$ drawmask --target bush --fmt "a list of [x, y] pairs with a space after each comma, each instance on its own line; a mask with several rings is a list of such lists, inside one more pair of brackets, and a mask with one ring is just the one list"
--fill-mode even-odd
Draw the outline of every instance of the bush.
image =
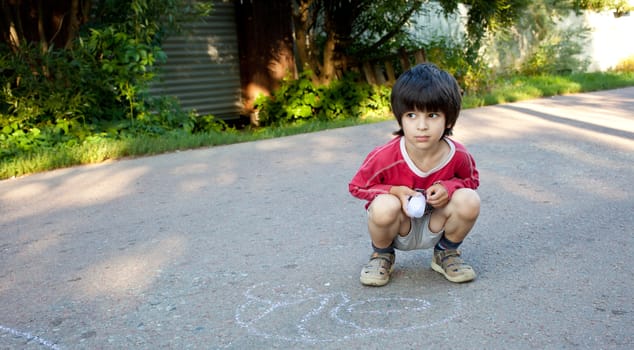
[[271, 97], [259, 96], [256, 100], [255, 105], [259, 112], [259, 120], [262, 126], [270, 125], [274, 126], [291, 124], [311, 120], [322, 120], [331, 121], [349, 118], [364, 118], [370, 114], [389, 110], [389, 104], [390, 88], [382, 86], [374, 86], [364, 83], [358, 82], [356, 75], [347, 75], [342, 79], [334, 81], [328, 85], [320, 86], [315, 86], [310, 79], [312, 72], [306, 70], [297, 80], [285, 79]]
[[30, 150], [36, 147], [44, 147], [59, 143], [67, 142], [74, 138], [80, 139], [93, 132], [90, 121], [85, 118], [93, 113], [98, 100], [98, 91], [87, 89], [89, 74], [84, 64], [72, 56], [70, 52], [60, 50], [43, 52], [34, 45], [23, 44], [16, 54], [5, 48], [0, 55], [0, 142], [3, 157], [17, 152]]
[[469, 52], [469, 48], [465, 45], [451, 43], [444, 40], [430, 42], [426, 47], [428, 60], [451, 73], [456, 79], [461, 87], [468, 93], [475, 93], [481, 91], [487, 90], [492, 73], [481, 57], [470, 58]]
[[124, 33], [116, 33], [111, 27], [102, 31], [93, 30], [87, 40], [81, 42], [75, 50], [50, 50], [43, 52], [38, 45], [24, 44], [14, 52], [4, 48], [0, 56], [0, 141], [3, 156], [10, 156], [20, 152], [28, 152], [35, 148], [49, 147], [68, 142], [79, 143], [92, 133], [107, 132], [116, 136], [121, 131], [150, 124], [156, 120], [155, 115], [149, 113], [150, 107], [145, 100], [144, 91], [152, 76], [150, 67], [162, 56], [159, 48], [151, 48], [128, 38]]
[[211, 4], [196, 4], [192, 9], [185, 0], [117, 0], [102, 2], [92, 8], [91, 21], [81, 31], [68, 48], [57, 48], [37, 43], [23, 43], [18, 47], [0, 46], [0, 156], [11, 157], [21, 153], [28, 154], [38, 149], [80, 144], [92, 136], [115, 138], [137, 134], [160, 135], [175, 129], [191, 132], [194, 128], [195, 117], [177, 109], [174, 101], [148, 98], [147, 89], [156, 72], [155, 65], [167, 59], [160, 46], [161, 37], [171, 30], [178, 29], [177, 19], [192, 18], [209, 13]]

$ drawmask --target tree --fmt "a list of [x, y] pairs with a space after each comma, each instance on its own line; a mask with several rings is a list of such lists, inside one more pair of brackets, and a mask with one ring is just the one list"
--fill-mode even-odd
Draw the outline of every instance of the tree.
[[38, 42], [42, 50], [46, 51], [52, 46], [59, 48], [70, 48], [79, 31], [80, 26], [88, 20], [91, 0], [52, 1], [36, 0], [1, 0], [2, 15], [0, 19], [0, 28], [1, 38], [14, 52], [18, 50], [21, 43], [26, 42]]
[[[354, 59], [375, 54], [391, 44], [404, 40], [404, 27], [418, 11], [428, 11], [433, 2], [429, 0], [346, 0], [292, 0], [293, 12], [293, 22], [296, 36], [297, 58], [299, 70], [308, 69], [314, 73], [313, 81], [326, 84], [334, 78], [337, 67], [345, 71], [348, 63]], [[467, 0], [462, 2], [468, 7], [467, 33], [471, 56], [477, 56], [482, 39], [488, 30], [494, 30], [513, 22], [530, 1], [526, 0]], [[458, 0], [438, 0], [445, 14], [450, 14], [457, 10], [459, 4]]]
[[587, 37], [590, 29], [581, 24], [576, 24], [572, 22], [562, 25], [562, 21], [574, 12], [579, 12], [581, 8], [575, 7], [573, 3], [554, 0], [538, 0], [532, 2], [525, 10], [520, 18], [512, 26], [498, 31], [488, 38], [487, 53], [491, 59], [491, 63], [502, 72], [517, 72], [530, 75], [541, 73], [560, 74], [566, 72], [584, 71], [589, 63], [582, 55]]
[[[409, 18], [414, 11], [421, 7], [422, 1], [415, 1], [410, 3], [405, 0], [392, 1], [352, 0], [348, 1], [334, 0], [292, 0], [293, 20], [296, 41], [298, 68], [299, 72], [305, 69], [313, 71], [313, 81], [327, 85], [335, 76], [336, 67], [346, 67], [352, 53], [350, 49], [354, 39], [368, 30], [367, 26], [389, 28], [374, 45], [379, 46], [401, 32], [400, 28]], [[386, 27], [386, 18], [396, 18], [395, 22]], [[371, 51], [373, 47], [369, 46], [366, 51]]]

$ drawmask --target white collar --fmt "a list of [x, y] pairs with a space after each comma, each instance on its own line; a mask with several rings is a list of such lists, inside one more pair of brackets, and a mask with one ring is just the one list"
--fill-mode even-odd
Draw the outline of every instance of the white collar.
[[405, 137], [403, 136], [400, 141], [400, 150], [403, 157], [411, 171], [415, 173], [418, 176], [423, 177], [427, 177], [437, 171], [441, 169], [447, 165], [453, 157], [455, 153], [455, 145], [452, 140], [445, 137], [442, 139], [450, 146], [450, 151], [446, 158], [435, 167], [428, 172], [424, 172], [418, 168], [408, 154], [406, 150], [405, 141]]

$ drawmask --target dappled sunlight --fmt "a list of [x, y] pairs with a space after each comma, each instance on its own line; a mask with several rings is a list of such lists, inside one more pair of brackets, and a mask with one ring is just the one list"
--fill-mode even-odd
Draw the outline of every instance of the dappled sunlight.
[[348, 142], [340, 137], [335, 137], [317, 133], [311, 135], [309, 145], [309, 139], [304, 135], [298, 135], [255, 143], [256, 150], [275, 152], [279, 155], [276, 159], [276, 164], [283, 166], [293, 165], [298, 166], [304, 166], [317, 163], [322, 164], [331, 164], [337, 162], [342, 156], [341, 152], [345, 152]]
[[[223, 172], [218, 172], [212, 175], [211, 176], [214, 184], [226, 186], [234, 184], [238, 179], [238, 174], [234, 172], [230, 171], [221, 171]], [[205, 183], [201, 181], [200, 185], [202, 186]]]
[[314, 150], [310, 159], [313, 162], [325, 164], [336, 162], [341, 157], [341, 153], [349, 142], [346, 140], [339, 137], [333, 137], [322, 134], [317, 137], [312, 138], [312, 143], [309, 148]]
[[[529, 102], [522, 102], [465, 110], [459, 119], [454, 133], [457, 139], [466, 144], [479, 142], [484, 139], [497, 142], [504, 140], [524, 139], [538, 137], [542, 134], [560, 133], [553, 138], [553, 148], [563, 143], [562, 139], [574, 138], [574, 143], [593, 144], [600, 144], [618, 148], [627, 152], [634, 151], [634, 120], [629, 112], [628, 106], [633, 103], [625, 101], [620, 104], [621, 109], [616, 108], [610, 109], [610, 113], [597, 113], [597, 107], [585, 109], [575, 107], [574, 113], [563, 113], [555, 107], [562, 107], [562, 103], [553, 102], [549, 104], [548, 98]], [[575, 158], [588, 157], [587, 152], [577, 152], [569, 147], [555, 151]], [[579, 97], [578, 104], [583, 105], [586, 100], [585, 96], [590, 100], [600, 98], [593, 95], [583, 95], [583, 99]]]
[[524, 137], [528, 134], [539, 132], [542, 125], [535, 123], [527, 123], [516, 113], [503, 110], [493, 107], [484, 107], [477, 110], [471, 110], [463, 111], [457, 122], [454, 132], [456, 139], [463, 143], [476, 142], [483, 139], [510, 140]]
[[[200, 188], [211, 185], [218, 186], [230, 186], [236, 183], [239, 179], [240, 174], [239, 169], [239, 165], [233, 160], [225, 160], [223, 161], [216, 161], [213, 165], [213, 171], [209, 171], [204, 174], [202, 179], [190, 180], [186, 182], [181, 182], [181, 188], [193, 188], [197, 186]], [[187, 182], [191, 182], [193, 184], [188, 184]]]
[[545, 133], [556, 130], [562, 133], [558, 138], [565, 136], [576, 138], [575, 142], [588, 143], [600, 143], [604, 145], [612, 147], [616, 146], [624, 150], [630, 151], [634, 149], [634, 133], [627, 131], [634, 126], [634, 120], [630, 118], [626, 119], [611, 115], [606, 115], [602, 116], [604, 123], [588, 123], [583, 121], [583, 115], [577, 117], [577, 113], [563, 117], [561, 113], [557, 114], [548, 114], [534, 109], [516, 105], [507, 105], [500, 108], [506, 108], [510, 110], [523, 112], [523, 123], [533, 123], [542, 125], [540, 131]]
[[339, 156], [337, 152], [331, 151], [319, 151], [321, 152], [316, 152], [312, 160], [315, 162], [322, 163], [331, 163], [336, 160]]
[[49, 250], [57, 248], [62, 243], [62, 238], [59, 234], [49, 233], [39, 238], [21, 242], [21, 249], [17, 256], [20, 260], [24, 261], [28, 261], [34, 257], [45, 253]]
[[211, 184], [222, 185], [229, 185], [235, 182], [237, 178], [237, 174], [232, 171], [225, 171], [226, 168], [233, 168], [232, 164], [228, 164], [233, 162], [223, 162], [222, 164], [216, 163], [211, 167], [209, 163], [193, 163], [185, 166], [178, 166], [169, 171], [171, 175], [179, 178], [186, 179], [186, 181], [179, 181], [178, 188], [185, 193], [195, 193], [207, 187]]
[[217, 47], [218, 43], [217, 44], [218, 39], [214, 37], [208, 37], [207, 40], [207, 53], [209, 57], [212, 61], [217, 61], [221, 58], [220, 57], [219, 51]]
[[[205, 188], [209, 185], [209, 180], [189, 180], [191, 181], [182, 182], [180, 185], [179, 190], [185, 193], [195, 193]], [[224, 181], [223, 185], [229, 185], [235, 181], [235, 176], [228, 176], [222, 180]]]
[[191, 164], [183, 165], [179, 166], [175, 166], [171, 171], [170, 169], [170, 174], [180, 176], [181, 176], [206, 174], [210, 171], [208, 163], [193, 163]]
[[[632, 120], [631, 109], [634, 108], [634, 101], [625, 98], [611, 97], [608, 101], [600, 92], [595, 94], [580, 94], [572, 96], [555, 96], [554, 98], [520, 102], [499, 106], [502, 108], [512, 109], [519, 112], [535, 116], [557, 121], [565, 122], [569, 121], [574, 125], [586, 125], [590, 128], [595, 127], [612, 129], [632, 133], [634, 132], [634, 121]], [[574, 113], [567, 114], [560, 111], [563, 106], [565, 108], [574, 107]]]
[[[614, 108], [609, 108], [609, 112], [600, 113], [601, 109], [616, 106], [610, 106], [618, 103], [614, 101], [610, 102], [602, 101], [600, 96], [591, 96], [586, 99], [584, 94], [584, 102], [580, 101], [579, 105], [575, 105], [574, 113], [570, 114], [562, 114], [559, 109], [561, 106], [556, 101], [552, 103], [545, 103], [542, 99], [529, 104], [521, 102], [511, 105], [515, 107], [527, 109], [532, 114], [541, 114], [547, 116], [556, 116], [564, 120], [582, 122], [592, 126], [607, 128], [629, 132], [634, 132], [634, 122], [626, 109], [621, 110]], [[630, 103], [634, 108], [634, 103]]]
[[[24, 199], [42, 195], [48, 191], [50, 187], [47, 182], [35, 182], [26, 184], [12, 188], [7, 189], [4, 193], [0, 194], [0, 199], [7, 202], [18, 202], [24, 200]], [[7, 181], [15, 181], [13, 180], [4, 180]]]
[[270, 75], [274, 80], [279, 81], [288, 75], [292, 68], [294, 61], [294, 55], [289, 45], [282, 40], [278, 40], [274, 45], [276, 47], [271, 50], [272, 56], [267, 65], [267, 69]]
[[[123, 167], [119, 164], [103, 172], [104, 165], [91, 166], [90, 170], [73, 172], [69, 174], [64, 172], [58, 177], [54, 178], [40, 179], [33, 177], [24, 178], [21, 185], [9, 189], [0, 194], [0, 201], [7, 203], [30, 203], [21, 207], [13, 206], [9, 216], [15, 219], [29, 216], [35, 213], [46, 213], [59, 210], [63, 208], [68, 209], [89, 206], [94, 204], [113, 200], [130, 194], [129, 190], [137, 179], [151, 170], [147, 167], [135, 167], [127, 168]], [[67, 188], [73, 188], [72, 192], [68, 192]]]
[[186, 239], [182, 236], [170, 236], [158, 242], [151, 247], [134, 253], [115, 256], [78, 272], [82, 279], [77, 282], [77, 297], [122, 296], [134, 291], [142, 291], [148, 288], [161, 273], [161, 269], [167, 265], [174, 259], [183, 255], [186, 247]]
[[540, 142], [534, 146], [544, 151], [554, 153], [558, 155], [563, 159], [569, 159], [574, 160], [573, 164], [575, 167], [588, 166], [598, 166], [606, 169], [615, 170], [622, 168], [623, 164], [616, 163], [612, 160], [601, 155], [588, 152], [578, 145], [569, 143], [557, 142]]
[[[497, 159], [476, 157], [483, 171], [488, 166], [494, 166], [499, 170], [495, 173], [486, 175], [485, 181], [494, 183], [505, 191], [529, 201], [540, 203], [549, 203], [561, 205], [568, 202], [570, 198], [560, 198], [558, 194], [568, 187], [604, 200], [625, 200], [628, 192], [614, 185], [612, 179], [604, 177], [594, 177], [590, 169], [604, 169], [618, 177], [627, 177], [632, 166], [624, 163], [628, 158], [624, 156], [634, 151], [633, 133], [628, 132], [634, 127], [634, 119], [627, 114], [626, 104], [621, 104], [622, 108], [610, 113], [597, 113], [597, 108], [577, 111], [576, 105], [566, 108], [575, 108], [573, 113], [557, 110], [545, 100], [509, 104], [464, 111], [466, 117], [460, 120], [456, 132], [456, 138], [476, 150], [480, 148], [499, 154]], [[513, 157], [528, 153], [539, 155], [539, 159], [547, 159], [549, 163], [537, 164], [532, 168], [527, 164], [515, 162], [511, 159], [506, 160], [498, 157]], [[508, 175], [514, 170], [505, 168], [506, 163], [515, 165], [520, 172], [531, 169], [529, 173], [514, 177]], [[520, 149], [512, 147], [514, 140], [520, 140], [527, 146]], [[600, 151], [604, 147], [617, 151], [608, 157]], [[598, 96], [588, 95], [587, 100], [596, 100]], [[554, 185], [555, 189], [545, 190]]]
[[[262, 281], [270, 281], [275, 293], [289, 278], [330, 293], [355, 287], [359, 267], [366, 259], [368, 240], [363, 203], [348, 194], [347, 185], [369, 152], [391, 139], [398, 125], [393, 121], [258, 141], [132, 159], [39, 174], [0, 183], [0, 314], [0, 325], [47, 337], [65, 348], [80, 345], [90, 349], [120, 344], [144, 348], [159, 348], [174, 345], [219, 344], [204, 340], [205, 335], [226, 334], [226, 348], [243, 348], [261, 341], [239, 324], [247, 290], [261, 290]], [[540, 260], [551, 264], [537, 272], [572, 282], [579, 276], [566, 276], [567, 267], [582, 263], [583, 276], [587, 276], [587, 251], [617, 253], [628, 241], [628, 211], [631, 207], [634, 145], [630, 131], [610, 122], [633, 123], [626, 109], [594, 123], [575, 120], [574, 104], [562, 107], [558, 115], [530, 105], [511, 105], [465, 110], [456, 128], [456, 139], [472, 151], [481, 174], [482, 213], [469, 244], [469, 257], [478, 269], [477, 289], [501, 275], [502, 285], [512, 270], [500, 255], [506, 251], [523, 259], [520, 265], [531, 271]], [[420, 255], [403, 256], [393, 289], [411, 285], [428, 292], [429, 282], [444, 289], [443, 279], [424, 268]], [[333, 264], [349, 266], [334, 275], [327, 273], [305, 281], [306, 271], [323, 265], [323, 253], [337, 253]], [[512, 287], [523, 291], [538, 275], [524, 274]], [[264, 304], [264, 313], [288, 304], [282, 298], [277, 305]], [[545, 278], [535, 289], [559, 288]], [[284, 314], [283, 325], [298, 323]], [[187, 344], [173, 343], [177, 337], [188, 338]], [[347, 345], [342, 342], [303, 345]]]
[[255, 143], [254, 145], [256, 150], [271, 151], [277, 151], [285, 149], [292, 147], [289, 143], [287, 138], [280, 138], [278, 139], [273, 139]]

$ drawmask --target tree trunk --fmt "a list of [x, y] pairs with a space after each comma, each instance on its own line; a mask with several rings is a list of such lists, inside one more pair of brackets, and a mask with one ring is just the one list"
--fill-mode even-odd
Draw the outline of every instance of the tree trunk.
[[335, 70], [334, 60], [337, 41], [336, 40], [336, 33], [332, 30], [328, 30], [327, 37], [324, 48], [323, 52], [323, 56], [322, 69], [319, 75], [319, 79], [320, 83], [324, 85], [329, 84], [334, 76]]
[[21, 26], [20, 15], [20, 10], [18, 6], [10, 6], [7, 1], [2, 0], [2, 12], [4, 16], [3, 21], [3, 27], [7, 32], [3, 34], [3, 38], [6, 43], [12, 50], [12, 51], [17, 52], [20, 43], [23, 39]]
[[305, 70], [310, 70], [313, 72], [312, 79], [314, 83], [318, 83], [316, 77], [320, 70], [319, 64], [315, 58], [317, 49], [314, 45], [310, 32], [315, 23], [318, 12], [318, 5], [312, 0], [299, 0], [299, 2], [293, 0], [293, 7], [292, 11], [294, 34], [294, 38], [296, 53], [296, 63], [298, 72], [302, 72]]
[[69, 19], [69, 24], [67, 33], [66, 38], [66, 42], [64, 46], [66, 49], [70, 49], [74, 41], [78, 34], [80, 26], [80, 8], [79, 4], [80, 0], [72, 0], [69, 16], [68, 21]]
[[38, 16], [37, 19], [37, 29], [39, 37], [40, 47], [43, 53], [46, 53], [48, 50], [48, 39], [46, 34], [44, 21], [45, 17], [42, 1], [38, 1], [37, 12]]
[[324, 27], [327, 37], [324, 49], [322, 65], [323, 67], [321, 78], [322, 83], [327, 84], [336, 78], [336, 70], [340, 67], [344, 66], [348, 60], [347, 48], [349, 47], [353, 40], [352, 36], [353, 24], [360, 15], [369, 8], [372, 3], [372, 0], [324, 0]]

